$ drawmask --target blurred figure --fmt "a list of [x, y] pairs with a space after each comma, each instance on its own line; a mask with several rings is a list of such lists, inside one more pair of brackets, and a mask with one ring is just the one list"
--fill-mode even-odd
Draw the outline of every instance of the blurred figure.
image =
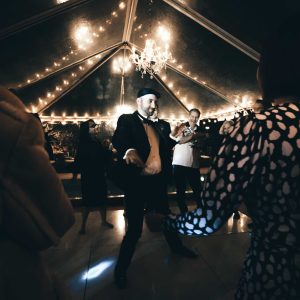
[[219, 132], [219, 133], [222, 137], [223, 140], [225, 135], [226, 137], [229, 133], [231, 128], [232, 129], [234, 125], [234, 122], [231, 120], [225, 120], [221, 126]]
[[271, 299], [290, 300], [300, 299], [300, 181], [300, 58], [300, 15], [297, 14], [284, 23], [269, 39], [263, 48], [258, 71], [258, 81], [264, 101], [273, 102], [275, 106], [243, 121], [242, 126], [238, 120], [230, 134], [230, 138], [225, 140], [214, 162], [209, 176], [202, 194], [205, 206], [193, 212], [182, 215], [178, 218], [167, 220], [167, 225], [170, 229], [175, 230], [187, 235], [194, 235], [205, 236], [218, 230], [228, 219], [237, 205], [244, 200], [253, 221], [253, 230], [251, 236], [251, 241], [235, 297], [237, 299], [254, 299], [267, 300]]
[[106, 153], [107, 160], [106, 165], [106, 170], [108, 170], [111, 166], [116, 156], [116, 150], [114, 149], [110, 139], [104, 139], [102, 142], [102, 147], [105, 149]]
[[[54, 160], [54, 156], [52, 147], [49, 135], [47, 134], [49, 133], [44, 130], [43, 129], [45, 141], [45, 145], [44, 146], [46, 151], [47, 151], [49, 158], [51, 161]], [[38, 119], [42, 126], [42, 122], [40, 118], [38, 113], [33, 113], [34, 116]]]
[[84, 234], [86, 230], [86, 224], [90, 211], [99, 210], [102, 221], [102, 225], [109, 228], [113, 228], [113, 225], [107, 221], [107, 187], [105, 175], [106, 167], [109, 160], [109, 151], [102, 146], [99, 140], [95, 122], [91, 119], [82, 123], [81, 122], [78, 149], [75, 159], [75, 171], [80, 173], [81, 175], [82, 205], [83, 203], [82, 212], [82, 224], [79, 233]]
[[264, 102], [262, 99], [257, 99], [254, 104], [253, 107], [253, 112], [255, 113], [259, 113], [267, 108], [267, 104], [266, 106]]
[[14, 95], [0, 86], [0, 138], [1, 142], [0, 169], [0, 184], [1, 188], [0, 207], [0, 299], [24, 300], [22, 299], [39, 300], [69, 299], [68, 295], [50, 272], [43, 261], [39, 252], [53, 245], [57, 245], [60, 239], [75, 221], [72, 207], [54, 170], [50, 164], [48, 156], [44, 148], [44, 136], [40, 122], [31, 114], [26, 112], [23, 103]]

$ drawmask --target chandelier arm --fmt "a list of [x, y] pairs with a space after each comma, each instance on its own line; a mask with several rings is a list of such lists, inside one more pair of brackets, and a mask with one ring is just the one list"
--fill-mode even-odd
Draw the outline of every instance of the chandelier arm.
[[135, 15], [138, 2], [138, 0], [128, 0], [126, 15], [124, 26], [124, 30], [122, 40], [124, 42], [129, 42], [131, 37], [132, 29]]
[[10, 36], [27, 29], [38, 24], [46, 21], [73, 8], [74, 8], [91, 1], [92, 0], [72, 0], [74, 1], [69, 1], [61, 4], [37, 14], [8, 27], [7, 27], [0, 31], [0, 40], [4, 39]]
[[159, 75], [155, 74], [153, 76], [160, 84], [173, 99], [178, 103], [188, 112], [189, 112], [189, 110], [182, 102], [173, 92], [165, 83], [161, 78]]
[[84, 62], [91, 58], [92, 58], [97, 55], [101, 54], [107, 51], [112, 50], [123, 45], [123, 43], [121, 42], [119, 42], [104, 49], [96, 52], [77, 61], [67, 65], [50, 73], [49, 73], [45, 76], [39, 79], [35, 80], [28, 84], [26, 84], [16, 89], [19, 91], [21, 90], [32, 86], [43, 81], [43, 80], [51, 78], [59, 74], [79, 65]]
[[158, 74], [163, 68], [166, 68], [166, 64], [168, 60], [172, 58], [171, 53], [166, 49], [162, 55], [160, 48], [156, 46], [155, 40], [151, 39], [147, 39], [145, 44], [145, 48], [142, 50], [136, 48], [132, 43], [128, 43], [128, 47], [130, 48], [132, 53], [129, 57], [130, 61], [136, 65], [136, 69], [142, 73], [142, 78], [147, 72], [152, 80], [154, 74]]
[[162, 0], [171, 6], [175, 9], [202, 26], [225, 41], [244, 53], [254, 60], [258, 62], [260, 58], [260, 53], [255, 50], [235, 37], [212, 22], [199, 13], [182, 3], [178, 0]]
[[47, 109], [63, 97], [71, 91], [86, 79], [98, 69], [112, 57], [122, 48], [122, 44], [115, 48], [113, 49], [105, 56], [85, 74], [77, 81], [72, 84], [68, 89], [64, 90], [61, 94], [39, 110], [38, 113], [41, 113]]

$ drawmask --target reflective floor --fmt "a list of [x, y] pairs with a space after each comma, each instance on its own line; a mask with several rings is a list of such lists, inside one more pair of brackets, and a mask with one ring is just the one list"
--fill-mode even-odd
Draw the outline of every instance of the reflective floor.
[[185, 300], [202, 299], [206, 300], [223, 299], [233, 299], [235, 288], [237, 284], [243, 261], [249, 242], [249, 235], [247, 224], [251, 221], [246, 215], [241, 213], [241, 218], [237, 220], [230, 219], [218, 232], [208, 237], [197, 238], [183, 237], [184, 243], [195, 250], [199, 255], [198, 259], [192, 260], [180, 257], [170, 253], [167, 245], [161, 233], [151, 233], [145, 225], [143, 229], [143, 235], [137, 247], [135, 255], [128, 273], [128, 288], [124, 290], [118, 290], [113, 281], [113, 271], [120, 244], [125, 230], [125, 224], [123, 216], [123, 210], [119, 209], [108, 210], [108, 220], [115, 225], [114, 230], [101, 227], [100, 215], [96, 212], [91, 212], [88, 221], [86, 235], [79, 235], [80, 219], [80, 213], [76, 211], [76, 223], [65, 236], [58, 247], [53, 247], [44, 252], [45, 259], [50, 267], [67, 285], [71, 292], [74, 299], [91, 299], [158, 300]]

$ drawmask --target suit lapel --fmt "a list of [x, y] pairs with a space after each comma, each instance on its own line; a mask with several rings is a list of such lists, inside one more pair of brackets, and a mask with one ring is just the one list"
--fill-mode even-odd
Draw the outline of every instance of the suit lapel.
[[159, 120], [157, 120], [159, 121], [155, 123], [154, 127], [157, 132], [162, 140], [163, 139], [166, 144], [167, 140], [165, 129], [165, 126], [163, 122]]
[[136, 137], [136, 141], [137, 139], [138, 143], [141, 143], [141, 147], [148, 146], [149, 148], [149, 145], [148, 138], [146, 133], [142, 122], [139, 117], [137, 113], [137, 111], [136, 110], [133, 114], [133, 118], [135, 126]]

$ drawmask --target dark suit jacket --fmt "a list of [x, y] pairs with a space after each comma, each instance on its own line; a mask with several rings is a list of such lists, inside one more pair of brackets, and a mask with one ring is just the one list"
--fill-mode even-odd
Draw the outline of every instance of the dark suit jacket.
[[[126, 151], [131, 148], [136, 149], [139, 155], [145, 163], [150, 152], [150, 147], [147, 135], [144, 128], [143, 124], [136, 111], [132, 114], [124, 114], [120, 116], [118, 121], [116, 130], [113, 136], [112, 141], [114, 147], [118, 153], [118, 159], [119, 161], [127, 171], [131, 172], [131, 175], [137, 175], [141, 172], [134, 165], [127, 166], [123, 161], [123, 157]], [[174, 141], [169, 138], [170, 130], [170, 124], [162, 120], [159, 120], [154, 127], [157, 132], [159, 136], [160, 154], [162, 165], [162, 172], [167, 174], [170, 170], [171, 166], [171, 150], [174, 145]]]

